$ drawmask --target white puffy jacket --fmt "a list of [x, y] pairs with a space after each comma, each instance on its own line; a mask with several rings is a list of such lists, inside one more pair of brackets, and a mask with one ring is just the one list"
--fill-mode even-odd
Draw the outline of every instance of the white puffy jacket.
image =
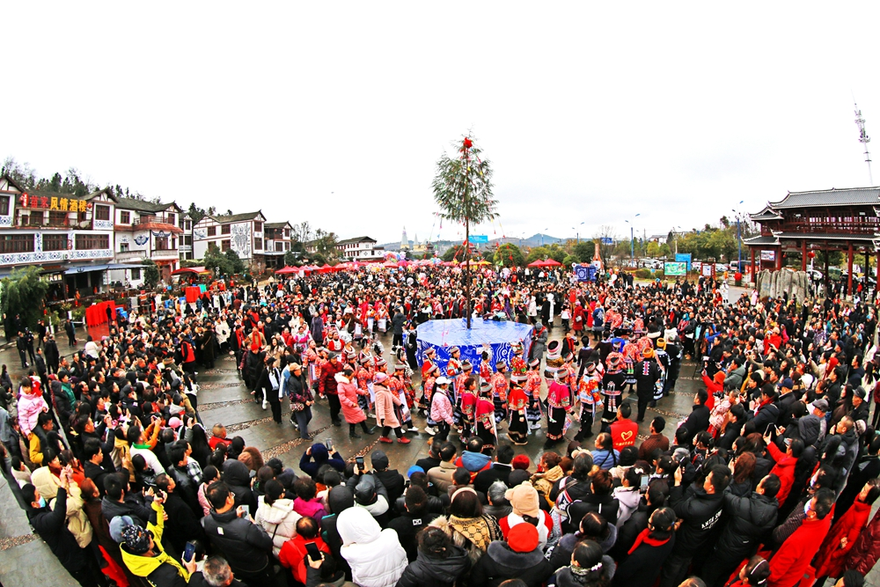
[[281, 498], [270, 504], [264, 503], [265, 496], [259, 496], [258, 506], [255, 518], [255, 523], [262, 527], [273, 540], [273, 553], [277, 558], [284, 543], [296, 535], [296, 523], [302, 516], [293, 510], [293, 500]]
[[351, 507], [339, 514], [337, 521], [337, 529], [342, 540], [341, 554], [351, 566], [353, 582], [362, 587], [394, 587], [408, 564], [406, 553], [399, 541], [397, 533], [392, 529], [382, 530], [371, 514], [365, 508]]

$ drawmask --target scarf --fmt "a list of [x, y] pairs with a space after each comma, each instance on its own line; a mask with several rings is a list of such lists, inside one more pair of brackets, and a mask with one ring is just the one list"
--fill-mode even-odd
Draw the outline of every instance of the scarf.
[[638, 536], [632, 547], [629, 549], [628, 554], [631, 554], [643, 543], [653, 547], [658, 547], [668, 542], [669, 538], [662, 540], [655, 539], [650, 537], [651, 530], [646, 527]]
[[450, 526], [480, 550], [485, 552], [489, 545], [495, 538], [488, 522], [484, 517], [472, 518], [461, 518], [449, 515], [449, 522]]

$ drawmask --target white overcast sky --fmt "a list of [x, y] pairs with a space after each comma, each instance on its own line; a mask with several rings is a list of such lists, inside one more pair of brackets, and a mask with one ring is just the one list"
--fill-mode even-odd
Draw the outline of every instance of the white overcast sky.
[[[410, 237], [458, 238], [462, 228], [434, 222], [431, 183], [439, 155], [470, 128], [493, 166], [500, 224], [473, 229], [492, 238], [544, 232], [557, 237], [596, 235], [601, 225], [612, 225], [618, 236], [629, 235], [628, 217], [648, 235], [715, 222], [734, 208], [754, 212], [791, 191], [869, 185], [868, 173], [854, 120], [853, 94], [866, 119], [868, 134], [880, 137], [880, 87], [875, 33], [880, 3], [720, 2], [334, 2], [7, 2], [3, 9], [4, 85], [0, 157], [12, 156], [44, 175], [74, 167], [99, 184], [118, 183], [151, 197], [239, 212], [261, 209], [271, 221], [307, 222], [345, 238], [367, 233], [382, 242], [399, 240], [404, 225]], [[880, 184], [880, 141], [878, 137], [875, 172]]]

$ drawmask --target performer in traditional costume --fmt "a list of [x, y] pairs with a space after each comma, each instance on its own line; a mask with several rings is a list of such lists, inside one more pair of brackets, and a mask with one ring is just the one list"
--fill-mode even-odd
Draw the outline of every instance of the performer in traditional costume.
[[530, 430], [539, 430], [541, 426], [540, 422], [542, 415], [540, 392], [542, 381], [540, 371], [540, 359], [535, 359], [529, 363], [529, 370], [526, 374], [527, 379], [524, 390], [529, 398], [529, 402], [527, 408], [527, 418]]
[[459, 347], [451, 347], [449, 350], [450, 357], [446, 366], [446, 377], [451, 380], [454, 380], [461, 373], [462, 365], [460, 358], [460, 351]]
[[570, 395], [570, 390], [568, 386], [568, 372], [564, 369], [557, 369], [554, 380], [550, 383], [547, 396], [547, 423], [546, 440], [544, 446], [545, 450], [550, 449], [562, 439], [566, 430], [566, 417], [571, 406]]
[[589, 360], [586, 364], [585, 372], [578, 384], [577, 399], [580, 411], [579, 417], [580, 423], [580, 429], [574, 439], [580, 441], [593, 436], [592, 427], [599, 410], [602, 406], [602, 397], [600, 391], [602, 379], [596, 367], [595, 361]]
[[461, 432], [460, 436], [463, 441], [470, 438], [474, 432], [475, 414], [475, 410], [477, 402], [477, 379], [469, 374], [462, 388], [459, 398], [459, 402], [461, 413]]
[[[435, 382], [439, 374], [439, 367], [433, 365], [426, 373], [422, 383], [423, 387], [422, 397], [419, 402], [420, 410], [426, 414], [431, 409], [432, 403], [432, 395], [434, 391]], [[427, 430], [428, 434], [433, 433], [429, 430]]]
[[625, 385], [626, 377], [624, 370], [624, 359], [622, 354], [617, 352], [612, 352], [605, 358], [605, 373], [602, 378], [601, 391], [604, 407], [602, 418], [601, 432], [606, 432], [610, 431], [610, 426], [617, 418], [617, 411], [622, 399], [622, 392]]
[[527, 444], [528, 428], [528, 423], [526, 419], [526, 410], [528, 402], [528, 398], [523, 388], [527, 378], [525, 374], [515, 374], [511, 376], [511, 386], [508, 396], [508, 436], [512, 443], [522, 446]]
[[502, 360], [496, 363], [496, 372], [493, 376], [492, 382], [493, 392], [493, 400], [495, 408], [495, 419], [496, 425], [506, 419], [507, 415], [507, 395], [509, 388], [509, 384], [506, 377], [507, 365]]
[[480, 392], [476, 403], [475, 412], [475, 434], [480, 437], [483, 442], [484, 450], [488, 447], [494, 449], [497, 445], [497, 438], [495, 418], [495, 406], [492, 399], [494, 385], [490, 382], [484, 382], [480, 387]]

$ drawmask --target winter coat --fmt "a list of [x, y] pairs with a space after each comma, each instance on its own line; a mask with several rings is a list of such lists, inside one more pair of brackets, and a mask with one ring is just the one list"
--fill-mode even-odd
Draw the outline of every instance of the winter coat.
[[356, 424], [366, 420], [366, 416], [358, 404], [358, 387], [341, 374], [337, 374], [335, 378], [337, 385], [337, 390], [338, 396], [341, 406], [343, 416], [346, 422], [350, 424]]
[[788, 537], [770, 561], [771, 574], [767, 582], [767, 587], [793, 587], [800, 581], [810, 564], [813, 557], [818, 550], [829, 529], [831, 521], [831, 515], [826, 515], [824, 519], [805, 519], [800, 527]]
[[767, 447], [771, 456], [776, 463], [770, 473], [778, 476], [780, 480], [780, 487], [776, 497], [779, 503], [784, 503], [788, 496], [792, 487], [794, 480], [795, 469], [798, 459], [783, 452], [774, 444], [770, 443]]
[[471, 562], [463, 548], [453, 546], [453, 552], [446, 558], [434, 558], [421, 551], [418, 552], [416, 560], [407, 566], [397, 583], [396, 587], [453, 587], [456, 581], [471, 569]]
[[441, 529], [452, 538], [454, 544], [465, 549], [472, 563], [476, 563], [483, 555], [485, 550], [492, 541], [500, 540], [504, 537], [497, 521], [493, 516], [485, 514], [477, 518], [459, 518], [455, 516], [442, 516], [435, 519], [430, 525]]
[[17, 405], [19, 426], [23, 435], [29, 436], [32, 430], [36, 427], [39, 414], [44, 411], [49, 411], [49, 406], [40, 394], [28, 395], [22, 394], [19, 398]]
[[688, 495], [684, 496], [681, 486], [673, 486], [671, 490], [669, 502], [678, 517], [684, 521], [676, 533], [676, 552], [694, 553], [702, 547], [705, 540], [710, 534], [720, 518], [723, 495], [719, 494], [708, 494], [701, 488], [689, 490]]
[[314, 539], [306, 539], [299, 535], [294, 535], [291, 539], [285, 542], [280, 551], [278, 558], [282, 566], [290, 569], [294, 577], [298, 583], [305, 584], [307, 575], [307, 568], [305, 558], [307, 554], [306, 543], [315, 543], [320, 551], [330, 554], [330, 549], [320, 536]]
[[79, 570], [86, 567], [88, 559], [92, 554], [80, 547], [72, 533], [67, 530], [66, 517], [68, 511], [67, 494], [66, 490], [59, 487], [57, 491], [55, 503], [51, 508], [35, 509], [27, 505], [27, 516], [31, 525], [39, 536], [45, 541], [64, 567], [71, 571]]
[[[67, 528], [72, 534], [81, 548], [85, 548], [91, 543], [93, 535], [93, 529], [83, 508], [84, 503], [79, 486], [72, 482], [66, 495], [67, 523]], [[56, 496], [62, 488], [59, 478], [52, 474], [48, 467], [44, 466], [37, 469], [31, 474], [32, 483], [42, 497], [53, 507]]]
[[859, 534], [848, 554], [845, 561], [845, 568], [856, 570], [866, 576], [880, 557], [880, 513], [879, 511]]
[[692, 405], [692, 411], [682, 425], [688, 432], [689, 438], [691, 438], [699, 432], [708, 430], [709, 424], [710, 411], [708, 407], [704, 405]]
[[616, 587], [651, 587], [657, 578], [663, 565], [675, 546], [676, 536], [674, 535], [664, 541], [645, 538], [626, 559], [621, 562], [617, 567], [612, 585]]
[[144, 578], [152, 585], [167, 587], [186, 587], [190, 577], [188, 573], [179, 562], [165, 552], [162, 546], [162, 538], [164, 530], [164, 509], [155, 501], [151, 506], [156, 513], [157, 524], [148, 524], [146, 529], [152, 533], [154, 540], [154, 548], [157, 553], [156, 556], [148, 557], [134, 554], [128, 551], [124, 544], [120, 547], [123, 562], [133, 575]]
[[508, 579], [517, 578], [523, 581], [529, 587], [539, 587], [553, 574], [554, 570], [548, 560], [544, 558], [540, 547], [530, 552], [514, 552], [507, 543], [501, 540], [490, 543], [484, 556], [482, 556], [471, 571], [469, 581], [470, 585], [487, 585], [491, 587], [496, 587], [502, 582]]
[[[858, 540], [860, 534], [867, 524], [871, 510], [871, 505], [857, 500], [847, 511], [831, 528], [814, 560], [815, 577], [827, 576], [837, 578], [841, 576], [846, 569], [844, 562], [848, 554]], [[847, 538], [846, 546], [841, 546], [841, 538]]]
[[201, 523], [207, 534], [213, 548], [225, 558], [235, 573], [256, 574], [266, 568], [270, 563], [269, 555], [272, 551], [274, 545], [271, 538], [262, 527], [257, 525], [246, 518], [237, 517], [236, 507], [222, 513], [214, 512], [202, 519]]
[[371, 514], [365, 508], [351, 507], [338, 514], [336, 526], [343, 544], [339, 552], [352, 569], [352, 580], [361, 587], [392, 587], [397, 583], [407, 565], [406, 552], [400, 544], [396, 532], [390, 529], [382, 530]]
[[381, 425], [396, 428], [400, 427], [400, 423], [395, 413], [394, 406], [402, 404], [398, 395], [394, 394], [384, 385], [374, 384], [375, 400], [375, 409], [377, 422]]
[[[583, 587], [583, 585], [572, 572], [569, 564], [558, 569], [555, 574], [548, 581], [548, 585], [559, 587]], [[603, 571], [602, 577], [605, 585], [610, 585], [615, 574], [616, 570], [616, 562], [609, 556], [605, 555], [602, 557]], [[570, 563], [570, 557], [568, 562]]]
[[725, 491], [723, 495], [723, 506], [728, 520], [716, 544], [716, 553], [729, 558], [743, 558], [749, 555], [753, 549], [759, 542], [759, 538], [774, 527], [777, 520], [778, 504], [777, 500], [754, 492], [745, 497], [740, 497], [729, 491]]
[[277, 558], [284, 543], [296, 535], [296, 523], [302, 516], [293, 510], [293, 500], [282, 498], [275, 501], [270, 505], [265, 502], [265, 496], [261, 495], [258, 500], [258, 505], [254, 522], [262, 527], [273, 540], [273, 553]]
[[621, 527], [639, 507], [641, 496], [638, 488], [616, 487], [613, 492], [613, 496], [617, 499], [619, 504], [616, 525], [617, 529]]
[[568, 509], [568, 519], [562, 523], [563, 530], [569, 532], [577, 530], [582, 518], [588, 513], [595, 512], [608, 522], [615, 525], [618, 519], [619, 503], [617, 499], [612, 495], [599, 496], [594, 494], [590, 494], [580, 501], [577, 501], [571, 504]]
[[[557, 569], [570, 564], [572, 554], [575, 548], [582, 538], [576, 533], [570, 533], [562, 536], [554, 548], [549, 559], [552, 568]], [[617, 528], [613, 526], [609, 526], [609, 535], [598, 544], [602, 549], [603, 553], [609, 552], [614, 546], [616, 542], [618, 534]]]

